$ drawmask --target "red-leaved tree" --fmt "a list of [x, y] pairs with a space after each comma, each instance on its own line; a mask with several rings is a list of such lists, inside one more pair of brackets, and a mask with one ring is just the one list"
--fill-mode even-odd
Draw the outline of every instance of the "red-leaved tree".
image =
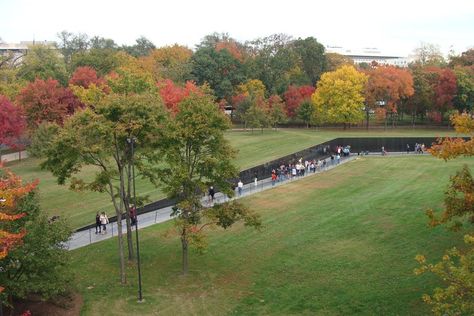
[[104, 79], [97, 76], [97, 72], [92, 68], [87, 66], [82, 66], [84, 67], [78, 67], [72, 75], [70, 80], [69, 81], [69, 85], [71, 85], [80, 86], [84, 88], [88, 88], [91, 84], [94, 84], [99, 87], [100, 86], [106, 85], [106, 83]]
[[170, 109], [173, 113], [177, 113], [179, 111], [178, 104], [182, 101], [188, 96], [192, 93], [200, 93], [199, 87], [195, 85], [195, 83], [191, 81], [187, 81], [184, 87], [179, 86], [175, 84], [172, 80], [167, 79], [157, 82], [158, 89], [164, 103], [168, 109]]
[[44, 121], [57, 123], [62, 125], [65, 119], [72, 114], [79, 108], [83, 107], [83, 104], [77, 99], [69, 88], [64, 88], [60, 86], [57, 80], [49, 79], [48, 80], [36, 79], [35, 81], [27, 85], [20, 93], [17, 98], [18, 103], [21, 105], [26, 116], [26, 120], [30, 128], [35, 128]]
[[26, 124], [25, 120], [22, 113], [21, 109], [14, 105], [10, 101], [6, 96], [0, 95], [0, 144], [5, 144], [11, 147], [16, 147], [18, 139], [24, 131]]
[[288, 117], [292, 118], [296, 116], [296, 111], [303, 101], [311, 101], [311, 95], [315, 92], [315, 87], [307, 85], [298, 87], [293, 85], [290, 85], [287, 90], [284, 94], [284, 98], [286, 106], [286, 109]]

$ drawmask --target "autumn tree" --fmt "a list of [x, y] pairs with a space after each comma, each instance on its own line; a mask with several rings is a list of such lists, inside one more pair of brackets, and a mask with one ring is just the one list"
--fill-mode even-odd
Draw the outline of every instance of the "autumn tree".
[[298, 87], [291, 84], [285, 92], [283, 96], [285, 100], [287, 114], [289, 118], [293, 118], [297, 115], [297, 111], [301, 104], [305, 101], [311, 100], [311, 97], [315, 90], [314, 86], [302, 86]]
[[257, 79], [251, 79], [237, 86], [236, 91], [237, 89], [237, 94], [242, 94], [246, 96], [249, 96], [263, 98], [265, 97], [266, 90], [265, 86], [262, 81], [261, 81]]
[[[17, 213], [26, 214], [23, 218], [9, 224], [13, 229], [25, 232], [21, 244], [19, 244], [10, 251], [7, 257], [0, 261], [3, 271], [0, 275], [0, 284], [5, 285], [5, 294], [10, 298], [26, 298], [32, 294], [44, 301], [64, 293], [71, 289], [72, 273], [69, 265], [70, 261], [69, 252], [66, 247], [67, 242], [70, 238], [71, 232], [66, 219], [61, 218], [51, 221], [45, 212], [40, 209], [37, 190], [22, 194], [17, 200], [15, 207]], [[23, 187], [34, 184], [21, 184]]]
[[0, 134], [0, 144], [5, 144], [9, 146], [14, 147], [17, 145], [17, 141], [24, 131], [26, 124], [22, 112], [20, 108], [12, 104], [8, 98], [0, 94], [0, 127], [1, 125]]
[[49, 122], [55, 122], [59, 124], [62, 124], [68, 116], [72, 115], [77, 109], [82, 107], [83, 105], [73, 94], [70, 89], [61, 87], [58, 81], [51, 79], [44, 80], [40, 79], [36, 79], [21, 91], [17, 99], [19, 104], [22, 108], [26, 116], [27, 123], [30, 128], [34, 128], [44, 121]]
[[152, 50], [149, 55], [140, 58], [140, 62], [150, 69], [152, 70], [155, 81], [166, 79], [168, 79], [179, 84], [184, 84], [186, 81], [191, 80], [191, 72], [192, 68], [191, 57], [193, 53], [189, 48], [175, 44], [176, 45], [162, 47]]
[[218, 107], [210, 96], [193, 94], [179, 104], [180, 110], [164, 129], [165, 134], [161, 142], [165, 165], [159, 174], [163, 188], [169, 197], [177, 200], [177, 204], [172, 213], [175, 219], [175, 224], [181, 239], [182, 257], [182, 268], [183, 274], [187, 274], [189, 265], [188, 249], [191, 244], [196, 246], [200, 249], [205, 246], [204, 228], [211, 226], [227, 228], [237, 221], [243, 221], [247, 225], [257, 227], [261, 225], [259, 217], [237, 202], [229, 202], [205, 209], [202, 204], [202, 192], [206, 191], [208, 186], [212, 185], [225, 195], [232, 196], [234, 192], [229, 180], [237, 175], [237, 168], [231, 163], [235, 153], [224, 136], [224, 131], [230, 127], [230, 122], [228, 118]]
[[453, 67], [457, 67], [455, 66], [462, 67], [467, 67], [474, 66], [474, 48], [471, 48], [466, 51], [461, 53], [460, 55], [454, 56], [450, 56], [449, 66]]
[[[441, 224], [447, 224], [453, 229], [457, 230], [464, 224], [468, 225], [468, 233], [463, 237], [467, 248], [463, 250], [454, 248], [447, 251], [440, 262], [433, 264], [428, 263], [424, 255], [419, 255], [415, 258], [421, 266], [415, 270], [416, 275], [428, 272], [433, 273], [442, 279], [446, 287], [436, 287], [432, 295], [425, 294], [422, 299], [431, 306], [433, 312], [437, 315], [469, 315], [474, 313], [474, 235], [472, 231], [474, 216], [474, 180], [468, 167], [465, 166], [450, 179], [450, 185], [446, 191], [444, 200], [445, 208], [439, 216], [432, 210], [427, 211], [432, 227]], [[469, 140], [458, 138], [453, 139], [449, 138], [439, 140], [431, 149], [431, 153], [436, 157], [448, 160], [463, 156], [474, 156], [474, 117], [467, 113], [452, 117], [452, 122], [457, 132], [471, 135]]]
[[413, 80], [412, 75], [408, 70], [390, 66], [378, 66], [365, 71], [368, 76], [368, 80], [365, 91], [366, 101], [366, 125], [368, 130], [369, 124], [369, 109], [376, 109], [378, 103], [382, 103], [385, 107], [386, 112], [393, 114], [398, 112], [398, 108], [400, 101], [414, 95]]
[[191, 81], [186, 82], [184, 87], [177, 85], [172, 81], [167, 79], [157, 83], [158, 90], [165, 106], [174, 113], [178, 112], [179, 108], [178, 104], [182, 101], [192, 93], [200, 93], [200, 89]]
[[327, 53], [325, 54], [326, 62], [326, 66], [325, 70], [328, 71], [334, 71], [341, 67], [341, 66], [348, 65], [354, 65], [354, 63], [352, 59], [346, 56], [336, 53]]
[[84, 88], [88, 88], [91, 84], [95, 84], [97, 86], [101, 86], [107, 84], [103, 78], [98, 77], [97, 72], [92, 68], [88, 66], [77, 67], [72, 75], [69, 81], [69, 85], [80, 86]]
[[[21, 199], [35, 188], [37, 184], [36, 182], [24, 185], [19, 177], [13, 174], [10, 170], [6, 169], [0, 163], [0, 246], [0, 264], [2, 268], [2, 271], [5, 271], [5, 264], [8, 260], [9, 252], [22, 241], [26, 232], [18, 230], [14, 231], [8, 231], [9, 226], [8, 223], [15, 222], [19, 220], [26, 215], [24, 212], [20, 212], [17, 207]], [[5, 292], [5, 282], [0, 285], [0, 293]], [[0, 304], [0, 308], [3, 308], [3, 303]], [[9, 289], [7, 289], [7, 293], [9, 293]]]
[[312, 96], [312, 101], [315, 107], [315, 115], [325, 122], [334, 123], [343, 123], [345, 129], [348, 124], [360, 122], [363, 118], [364, 98], [363, 94], [365, 86], [367, 82], [367, 77], [364, 73], [358, 72], [353, 66], [343, 66], [336, 71], [324, 73], [318, 83], [316, 91]]

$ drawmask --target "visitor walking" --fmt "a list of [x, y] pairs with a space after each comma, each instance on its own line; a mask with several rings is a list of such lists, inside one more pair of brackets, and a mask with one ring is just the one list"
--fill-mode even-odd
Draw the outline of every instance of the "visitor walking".
[[100, 220], [102, 227], [102, 232], [103, 230], [102, 234], [106, 234], [107, 233], [106, 228], [106, 226], [109, 222], [109, 220], [105, 212], [102, 212], [100, 216]]
[[136, 209], [134, 205], [130, 205], [129, 210], [130, 210], [129, 214], [132, 226], [136, 226], [137, 222], [137, 214]]
[[214, 186], [210, 186], [209, 190], [208, 191], [208, 199], [209, 205], [212, 205], [214, 202], [215, 191], [213, 187]]
[[101, 233], [101, 224], [100, 215], [98, 211], [96, 214], [96, 221], [95, 230], [95, 234], [97, 234]]
[[238, 193], [240, 197], [242, 194], [243, 186], [243, 182], [239, 179], [238, 186], [237, 184], [238, 189]]
[[406, 151], [408, 155], [410, 151], [410, 146], [408, 143], [406, 146]]

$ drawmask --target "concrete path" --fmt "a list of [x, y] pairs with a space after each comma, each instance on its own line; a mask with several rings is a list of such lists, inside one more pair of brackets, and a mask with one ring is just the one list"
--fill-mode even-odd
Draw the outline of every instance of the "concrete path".
[[[308, 177], [330, 170], [340, 165], [356, 159], [358, 155], [353, 155], [343, 159], [342, 157], [339, 165], [331, 165], [330, 159], [327, 159], [327, 166], [323, 170], [312, 173], [306, 173], [304, 176], [278, 182], [277, 181], [273, 187], [271, 183], [271, 178], [269, 178], [258, 181], [257, 187], [254, 183], [244, 185], [244, 188], [241, 196], [236, 193], [235, 199], [247, 196], [269, 189]], [[71, 250], [75, 249], [94, 243], [117, 236], [117, 223], [115, 222], [107, 225], [107, 234], [96, 234], [94, 228], [84, 231], [74, 233], [67, 244], [68, 249]], [[169, 207], [142, 214], [138, 216], [138, 223], [139, 229], [143, 228], [172, 219], [171, 214], [171, 207]], [[221, 203], [230, 199], [220, 193], [216, 193], [215, 198], [215, 203]], [[125, 220], [123, 220], [123, 233], [126, 233], [126, 229]], [[208, 205], [207, 198], [206, 196], [203, 200], [203, 205]], [[402, 153], [394, 153], [390, 152], [388, 156], [404, 154]], [[380, 152], [376, 155], [380, 156]]]

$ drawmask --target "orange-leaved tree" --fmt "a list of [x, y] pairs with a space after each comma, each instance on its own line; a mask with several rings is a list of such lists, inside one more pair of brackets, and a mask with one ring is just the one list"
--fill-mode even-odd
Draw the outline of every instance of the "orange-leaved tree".
[[[0, 260], [8, 256], [9, 251], [15, 246], [21, 243], [22, 239], [25, 235], [25, 231], [12, 232], [7, 230], [5, 223], [18, 220], [26, 215], [25, 213], [18, 213], [17, 204], [21, 199], [24, 196], [33, 190], [36, 186], [38, 182], [27, 183], [29, 184], [23, 184], [21, 178], [17, 176], [3, 166], [0, 161]], [[5, 289], [0, 286], [0, 293]]]
[[[452, 229], [460, 229], [462, 225], [468, 223], [468, 231], [464, 238], [466, 245], [465, 249], [452, 248], [446, 252], [441, 261], [435, 264], [427, 263], [426, 258], [420, 254], [415, 258], [421, 266], [415, 270], [415, 274], [421, 274], [429, 271], [439, 276], [444, 282], [445, 288], [437, 287], [432, 295], [424, 295], [423, 300], [431, 306], [433, 312], [437, 315], [474, 315], [474, 234], [473, 230], [474, 216], [474, 182], [469, 167], [465, 165], [456, 175], [451, 177], [450, 184], [446, 191], [444, 200], [445, 208], [439, 217], [431, 210], [427, 211], [430, 221], [430, 225], [449, 224]], [[452, 116], [452, 121], [458, 133], [468, 134], [472, 137], [467, 140], [460, 138], [453, 139], [449, 138], [441, 139], [431, 148], [431, 153], [436, 157], [448, 160], [461, 156], [470, 157], [474, 156], [474, 118], [469, 112]]]

